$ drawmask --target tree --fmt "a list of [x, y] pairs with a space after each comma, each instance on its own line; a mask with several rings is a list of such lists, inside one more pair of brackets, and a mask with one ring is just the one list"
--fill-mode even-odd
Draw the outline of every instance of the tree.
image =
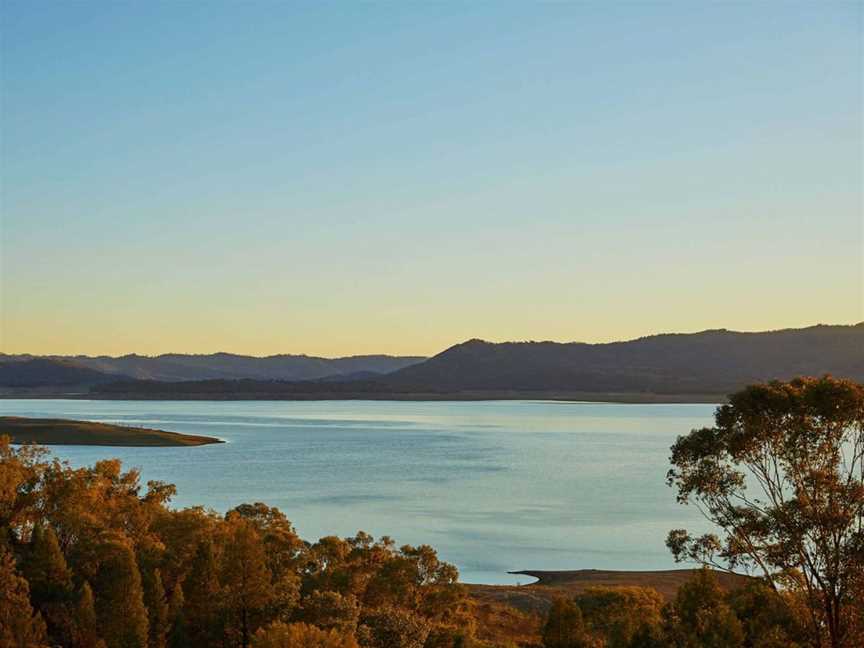
[[29, 588], [26, 580], [17, 573], [13, 557], [0, 542], [0, 648], [40, 648], [45, 645], [45, 625], [39, 613], [34, 611], [29, 601]]
[[422, 648], [431, 630], [429, 622], [422, 617], [409, 611], [396, 608], [388, 607], [365, 614], [362, 618], [357, 634], [360, 645], [366, 648]]
[[669, 644], [666, 641], [661, 626], [646, 623], [639, 626], [639, 627], [630, 639], [627, 648], [668, 648]]
[[544, 648], [588, 648], [594, 645], [587, 633], [580, 608], [571, 600], [563, 598], [557, 598], [553, 603], [542, 631], [542, 640]]
[[357, 643], [352, 633], [343, 633], [334, 629], [326, 630], [303, 623], [286, 624], [277, 620], [264, 628], [260, 628], [256, 633], [252, 641], [253, 648], [357, 648]]
[[27, 580], [30, 588], [31, 602], [41, 614], [46, 624], [49, 638], [55, 643], [66, 644], [70, 642], [74, 633], [75, 621], [72, 608], [74, 603], [74, 593], [72, 585], [72, 574], [60, 549], [55, 532], [51, 526], [37, 524], [33, 529], [30, 542], [21, 565], [21, 573]]
[[744, 633], [740, 623], [730, 606], [726, 602], [716, 577], [709, 569], [704, 568], [696, 573], [692, 579], [680, 587], [672, 605], [666, 609], [666, 634], [675, 648], [739, 648], [743, 645]]
[[801, 605], [800, 597], [792, 593], [774, 591], [761, 580], [753, 580], [744, 586], [731, 591], [727, 596], [727, 601], [741, 622], [745, 635], [745, 645], [754, 648], [799, 648], [807, 643], [806, 625], [803, 620], [807, 617]]
[[250, 645], [251, 635], [263, 622], [262, 613], [273, 601], [272, 575], [268, 568], [263, 544], [254, 524], [240, 516], [229, 516], [226, 522], [228, 528], [222, 568], [222, 581], [224, 585], [224, 597], [228, 622], [228, 630], [237, 637], [241, 646], [246, 648]]
[[144, 593], [145, 605], [148, 611], [149, 629], [149, 648], [165, 648], [167, 636], [169, 629], [169, 607], [159, 569], [154, 569], [144, 581]]
[[[183, 635], [193, 645], [213, 645], [221, 639], [222, 633], [220, 619], [222, 608], [222, 591], [218, 577], [218, 567], [215, 556], [213, 544], [209, 538], [205, 538], [198, 545], [188, 573], [181, 586], [177, 584], [172, 595], [181, 597], [182, 605], [178, 606], [174, 600], [175, 613], [182, 614], [182, 625]], [[178, 641], [178, 632], [174, 632], [174, 644]]]
[[259, 502], [252, 504], [242, 504], [228, 512], [227, 517], [238, 516], [251, 522], [258, 532], [266, 548], [266, 554], [268, 567], [273, 575], [274, 580], [280, 580], [286, 572], [293, 571], [301, 562], [306, 549], [305, 543], [300, 539], [292, 525], [285, 515], [277, 508], [268, 506]]
[[10, 549], [16, 545], [20, 538], [24, 529], [31, 528], [41, 520], [37, 505], [42, 497], [43, 476], [49, 464], [45, 460], [48, 450], [42, 447], [29, 444], [13, 447], [10, 435], [0, 434], [0, 546]]
[[93, 593], [89, 583], [85, 581], [82, 587], [76, 607], [76, 623], [73, 644], [74, 648], [105, 648], [105, 643], [99, 636]]
[[673, 447], [668, 482], [677, 489], [679, 503], [695, 502], [709, 520], [720, 528], [722, 537], [711, 533], [694, 538], [683, 529], [671, 530], [667, 542], [677, 561], [690, 560], [728, 570], [741, 569], [760, 572], [772, 590], [800, 592], [807, 602], [810, 642], [818, 646], [825, 640], [834, 648], [847, 648], [856, 644], [851, 628], [861, 610], [853, 592], [864, 568], [864, 386], [827, 376], [751, 386], [731, 396], [729, 404], [717, 409], [714, 428], [702, 428], [678, 439]]
[[59, 547], [56, 535], [52, 527], [38, 524], [33, 529], [29, 550], [22, 565], [22, 572], [27, 579], [31, 589], [31, 596], [38, 601], [48, 601], [65, 600], [72, 591], [72, 577], [64, 556]]
[[586, 626], [592, 635], [602, 638], [606, 648], [628, 648], [637, 632], [647, 633], [645, 626], [656, 628], [660, 626], [662, 620], [661, 613], [664, 603], [662, 595], [654, 589], [643, 587], [630, 586], [628, 587], [592, 587], [579, 594], [575, 600], [582, 614]]
[[121, 535], [115, 533], [104, 536], [98, 548], [99, 572], [94, 582], [96, 595], [96, 611], [102, 635], [108, 648], [145, 648], [148, 644], [148, 618], [143, 596], [141, 580], [134, 552], [128, 539]]
[[344, 596], [338, 592], [324, 591], [316, 591], [304, 599], [300, 613], [300, 617], [304, 622], [325, 629], [335, 629], [345, 632], [354, 632], [357, 626], [360, 611], [357, 599], [352, 595]]
[[184, 611], [184, 595], [182, 586], [179, 582], [173, 589], [169, 598], [169, 609], [170, 629], [166, 640], [169, 648], [189, 648], [191, 645], [189, 641], [185, 614]]

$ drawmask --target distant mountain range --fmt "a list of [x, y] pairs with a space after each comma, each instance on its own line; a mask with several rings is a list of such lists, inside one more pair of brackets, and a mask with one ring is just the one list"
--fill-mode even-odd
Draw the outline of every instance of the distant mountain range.
[[715, 400], [752, 382], [828, 373], [864, 382], [864, 323], [850, 326], [821, 326], [755, 333], [715, 330], [689, 334], [656, 335], [635, 340], [602, 344], [543, 342], [508, 342], [497, 344], [474, 339], [452, 347], [429, 359], [374, 356], [330, 359], [301, 356], [273, 356], [266, 358], [217, 354], [206, 356], [167, 355], [155, 357], [127, 356], [120, 358], [54, 358], [31, 360], [6, 356], [0, 366], [0, 385], [37, 385], [39, 370], [48, 373], [56, 386], [70, 386], [76, 378], [72, 368], [78, 367], [84, 391], [97, 398], [325, 399], [330, 398], [567, 398], [641, 400]]
[[102, 357], [39, 358], [28, 356], [0, 356], [0, 386], [37, 386], [40, 370], [54, 386], [74, 385], [76, 367], [92, 397], [113, 398], [446, 398], [513, 398], [518, 397], [591, 398], [595, 395], [626, 395], [651, 400], [713, 400], [752, 382], [828, 373], [864, 382], [864, 323], [848, 326], [820, 326], [755, 333], [714, 330], [691, 334], [662, 334], [629, 341], [600, 344], [541, 342], [492, 343], [474, 339], [454, 346], [429, 359], [417, 357], [366, 356], [332, 359], [295, 356], [248, 357], [227, 354]]
[[138, 380], [172, 382], [224, 379], [233, 380], [241, 379], [298, 381], [303, 380], [347, 380], [379, 376], [424, 360], [424, 357], [401, 357], [382, 355], [355, 356], [339, 358], [325, 358], [300, 355], [277, 355], [266, 357], [243, 356], [225, 353], [204, 355], [168, 354], [152, 357], [133, 354], [119, 357], [99, 356], [44, 356], [0, 354], [0, 391], [37, 390], [41, 393], [52, 388], [62, 388], [64, 392], [81, 391], [94, 385], [123, 380]]

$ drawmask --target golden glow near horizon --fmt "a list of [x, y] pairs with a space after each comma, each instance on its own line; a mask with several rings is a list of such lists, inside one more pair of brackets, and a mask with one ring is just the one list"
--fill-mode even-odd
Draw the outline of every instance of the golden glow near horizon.
[[[653, 311], [648, 304], [628, 304], [633, 310], [607, 303], [604, 310], [575, 316], [563, 307], [556, 309], [538, 300], [515, 312], [507, 302], [476, 307], [445, 317], [421, 309], [359, 314], [316, 321], [312, 311], [300, 317], [267, 306], [240, 308], [236, 312], [196, 311], [182, 307], [147, 318], [146, 309], [137, 310], [106, 308], [103, 313], [76, 314], [73, 308], [58, 308], [42, 317], [4, 318], [0, 339], [0, 352], [45, 355], [106, 355], [225, 352], [258, 356], [286, 353], [330, 357], [370, 354], [413, 355], [430, 356], [467, 339], [479, 338], [494, 342], [536, 340], [592, 342], [611, 342], [660, 333], [688, 333], [714, 328], [755, 331], [802, 327], [818, 324], [853, 324], [864, 319], [850, 307], [846, 318], [839, 311], [832, 317], [809, 318], [788, 313], [776, 319], [725, 321], [704, 316], [707, 305], [691, 298], [690, 304], [698, 315], [676, 324], [669, 308], [671, 300], [660, 295]], [[824, 302], [823, 309], [830, 314], [830, 304]]]
[[436, 4], [295, 7], [215, 2], [204, 20], [195, 4], [118, 5], [109, 12], [83, 6], [14, 4], [3, 24], [2, 199], [0, 203], [0, 351], [37, 354], [298, 353], [326, 356], [376, 353], [429, 355], [469, 338], [607, 342], [658, 333], [724, 328], [749, 331], [864, 321], [864, 238], [860, 7], [853, 4], [812, 5], [647, 3], [609, 10], [597, 3], [452, 6]]

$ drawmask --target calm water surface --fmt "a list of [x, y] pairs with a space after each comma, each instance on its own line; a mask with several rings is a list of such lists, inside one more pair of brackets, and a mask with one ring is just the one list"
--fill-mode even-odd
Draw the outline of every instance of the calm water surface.
[[712, 422], [713, 405], [637, 405], [516, 401], [490, 402], [386, 402], [374, 401], [284, 402], [165, 402], [47, 400], [0, 400], [0, 415], [59, 417], [137, 425], [221, 437], [229, 443], [189, 448], [113, 448], [53, 446], [54, 453], [78, 466], [114, 456], [141, 470], [144, 481], [154, 479], [177, 484], [176, 507], [202, 504], [222, 512], [243, 502], [262, 501], [283, 510], [306, 540], [332, 534], [350, 535], [361, 529], [378, 536], [391, 534], [399, 543], [432, 544], [443, 558], [456, 564], [465, 582], [502, 583], [517, 582], [505, 572], [520, 569], [660, 569], [676, 567], [663, 543], [669, 528], [704, 528], [697, 510], [676, 504], [673, 491], [664, 484], [670, 446], [678, 435]]

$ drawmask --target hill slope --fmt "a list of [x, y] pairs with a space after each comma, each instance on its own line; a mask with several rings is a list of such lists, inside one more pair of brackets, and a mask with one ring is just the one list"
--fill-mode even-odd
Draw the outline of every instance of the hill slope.
[[246, 356], [224, 353], [215, 353], [206, 355], [168, 354], [153, 357], [133, 354], [119, 357], [101, 356], [49, 356], [44, 358], [27, 355], [0, 355], [0, 371], [4, 368], [11, 373], [16, 370], [5, 366], [11, 363], [25, 361], [59, 362], [119, 377], [143, 380], [176, 381], [219, 379], [297, 380], [313, 380], [351, 374], [385, 374], [425, 360], [423, 357], [375, 355], [325, 358], [302, 355], [277, 355], [265, 357]]
[[462, 399], [543, 398], [585, 400], [615, 400], [627, 402], [715, 402], [749, 383], [828, 373], [864, 382], [864, 323], [853, 326], [823, 326], [759, 333], [744, 333], [720, 330], [689, 334], [658, 335], [630, 341], [602, 344], [531, 342], [494, 344], [475, 339], [450, 348], [424, 362], [382, 376], [351, 380], [303, 381], [219, 380], [168, 383], [150, 382], [122, 382], [94, 387], [94, 396], [109, 398], [309, 399]]
[[77, 365], [68, 361], [43, 358], [38, 358], [16, 362], [8, 362], [0, 363], [0, 387], [13, 388], [54, 387], [84, 387], [114, 380], [119, 376], [109, 376], [99, 371]]
[[756, 333], [715, 330], [692, 334], [658, 335], [625, 342], [602, 344], [540, 342], [512, 342], [496, 344], [475, 339], [452, 347], [423, 363], [400, 370], [382, 378], [381, 382], [394, 386], [453, 391], [478, 390], [567, 390], [592, 392], [727, 393], [751, 382], [828, 373], [864, 382], [864, 323], [852, 326], [824, 326]]

